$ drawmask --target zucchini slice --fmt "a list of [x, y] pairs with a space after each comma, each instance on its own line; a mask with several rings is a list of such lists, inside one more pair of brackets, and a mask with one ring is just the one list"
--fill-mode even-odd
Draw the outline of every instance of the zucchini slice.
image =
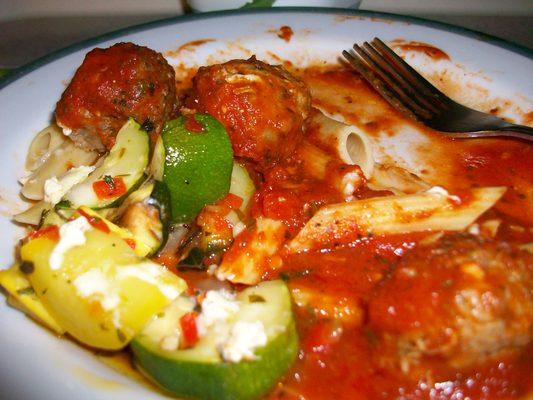
[[[198, 113], [187, 117], [183, 116], [166, 123], [161, 134], [165, 153], [163, 175], [162, 179], [167, 186], [170, 195], [173, 221], [177, 223], [190, 223], [205, 205], [215, 202], [227, 194], [230, 187], [233, 162], [233, 153], [229, 137], [223, 125], [209, 114], [202, 114]], [[156, 175], [161, 175], [160, 170], [151, 168]], [[155, 154], [159, 154], [161, 150], [159, 144]]]
[[[80, 217], [64, 224], [59, 231], [60, 240], [45, 235], [32, 239], [21, 247], [21, 265], [25, 265], [26, 277], [38, 298], [46, 310], [60, 327], [83, 344], [99, 349], [116, 350], [123, 348], [140, 331], [153, 315], [164, 309], [176, 299], [186, 286], [184, 281], [158, 264], [138, 256], [127, 241], [109, 227], [109, 231], [100, 226], [101, 221], [92, 221], [96, 226], [92, 226], [89, 219]], [[74, 245], [70, 244], [73, 236], [77, 238]]]
[[[236, 296], [239, 305], [236, 313], [229, 321], [219, 322], [207, 328], [205, 333], [192, 348], [172, 350], [162, 349], [166, 337], [175, 333], [181, 317], [195, 309], [194, 301], [182, 296], [165, 309], [165, 312], [155, 317], [133, 341], [131, 345], [136, 363], [143, 372], [167, 390], [180, 397], [199, 399], [256, 399], [268, 392], [276, 382], [286, 371], [297, 357], [298, 341], [292, 310], [289, 290], [282, 280], [264, 282], [256, 286], [247, 288]], [[221, 336], [239, 323], [262, 323], [266, 337], [266, 344], [254, 349], [254, 358], [235, 362], [227, 361], [222, 357]]]
[[[87, 179], [73, 187], [63, 198], [57, 207], [74, 209], [84, 206], [97, 209], [116, 207], [133, 191], [140, 186], [145, 179], [144, 172], [148, 164], [150, 147], [148, 134], [142, 130], [140, 125], [130, 118], [127, 123], [121, 128], [117, 135], [115, 144], [100, 166], [89, 175]], [[99, 197], [94, 189], [100, 185], [105, 187], [105, 183], [111, 188], [105, 193], [101, 193]], [[116, 189], [120, 182], [120, 190]]]

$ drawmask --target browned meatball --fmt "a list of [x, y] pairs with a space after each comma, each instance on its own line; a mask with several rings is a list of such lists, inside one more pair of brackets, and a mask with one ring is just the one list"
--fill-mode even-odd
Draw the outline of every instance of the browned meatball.
[[417, 364], [422, 358], [436, 358], [456, 368], [465, 367], [492, 356], [528, 345], [533, 325], [533, 255], [505, 242], [485, 241], [477, 237], [468, 235], [446, 235], [433, 249], [421, 248], [406, 255], [391, 277], [383, 283], [369, 303], [370, 326], [382, 337], [384, 346], [394, 346], [404, 369]]
[[129, 43], [118, 43], [106, 49], [97, 48], [89, 52], [56, 106], [56, 122], [66, 131], [70, 130], [72, 139], [82, 147], [101, 150], [112, 148], [117, 133], [128, 117], [132, 117], [154, 136], [159, 133], [165, 121], [169, 119], [174, 111], [176, 103], [174, 70], [160, 54], [148, 48]]
[[193, 92], [187, 103], [188, 107], [203, 112], [208, 112], [217, 118], [227, 129], [236, 156], [249, 158], [263, 166], [267, 165], [291, 155], [303, 137], [303, 125], [310, 112], [310, 94], [305, 84], [290, 74], [280, 66], [271, 66], [252, 57], [248, 60], [234, 60], [221, 64], [200, 68], [193, 81]]

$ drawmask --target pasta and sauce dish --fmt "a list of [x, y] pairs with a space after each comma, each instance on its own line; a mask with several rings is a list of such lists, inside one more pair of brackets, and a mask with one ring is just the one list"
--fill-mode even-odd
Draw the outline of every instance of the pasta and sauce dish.
[[[13, 219], [30, 228], [17, 250], [17, 264], [0, 274], [9, 302], [59, 336], [68, 337], [93, 350], [128, 353], [137, 369], [168, 394], [184, 399], [375, 399], [379, 398], [490, 399], [524, 398], [533, 392], [531, 345], [533, 314], [533, 146], [515, 139], [454, 140], [426, 130], [435, 148], [435, 164], [414, 174], [392, 158], [376, 160], [374, 129], [394, 133], [395, 123], [407, 123], [354, 72], [338, 65], [301, 69], [271, 65], [252, 57], [201, 67], [184, 82], [176, 82], [174, 70], [160, 53], [131, 43], [122, 43], [89, 52], [57, 103], [53, 123], [37, 134], [29, 148], [26, 165], [31, 174], [22, 180], [21, 194], [34, 203]], [[370, 108], [375, 115], [361, 124], [361, 115]]]

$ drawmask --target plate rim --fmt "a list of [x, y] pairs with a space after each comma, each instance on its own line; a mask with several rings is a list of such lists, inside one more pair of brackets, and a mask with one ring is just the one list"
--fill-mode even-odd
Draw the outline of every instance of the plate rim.
[[377, 11], [340, 8], [314, 7], [273, 7], [269, 8], [223, 10], [201, 13], [186, 14], [138, 24], [102, 34], [80, 41], [54, 51], [38, 58], [16, 69], [0, 81], [0, 90], [23, 77], [29, 73], [45, 65], [81, 49], [90, 46], [115, 38], [132, 33], [140, 32], [154, 28], [170, 25], [177, 25], [191, 21], [217, 18], [222, 16], [291, 13], [319, 14], [328, 15], [337, 14], [352, 17], [359, 17], [377, 18], [401, 22], [413, 23], [420, 26], [424, 26], [458, 34], [494, 45], [533, 60], [533, 49], [492, 35], [456, 25], [432, 20], [420, 17]]

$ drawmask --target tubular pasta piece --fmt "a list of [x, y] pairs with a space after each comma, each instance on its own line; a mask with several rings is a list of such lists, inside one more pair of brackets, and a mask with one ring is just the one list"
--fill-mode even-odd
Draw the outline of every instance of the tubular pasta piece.
[[313, 144], [306, 140], [304, 140], [300, 145], [297, 150], [301, 160], [303, 161], [303, 166], [306, 172], [311, 176], [317, 179], [324, 179], [326, 173], [327, 165], [332, 159], [327, 153]]
[[338, 155], [341, 161], [347, 164], [352, 165], [356, 164], [361, 168], [367, 179], [371, 177], [374, 169], [374, 161], [373, 154], [370, 142], [366, 135], [354, 126], [345, 124], [328, 117], [314, 108], [311, 118], [309, 129], [313, 134], [315, 139], [326, 146], [331, 147]]
[[332, 247], [336, 243], [346, 243], [360, 235], [377, 234], [395, 234], [425, 231], [461, 231], [476, 220], [479, 216], [495, 204], [505, 192], [506, 187], [489, 187], [472, 189], [462, 202], [454, 203], [448, 195], [427, 192], [419, 194], [382, 197], [373, 198], [325, 206], [319, 210], [290, 243], [288, 247], [290, 252], [299, 252], [317, 248]]
[[40, 131], [34, 138], [30, 144], [26, 158], [25, 168], [29, 171], [34, 171], [43, 164], [53, 151], [61, 145], [67, 140], [62, 133], [61, 129], [57, 125], [53, 124]]
[[254, 231], [249, 232], [245, 232], [236, 238], [236, 241], [230, 249], [225, 255], [221, 264], [216, 273], [217, 278], [221, 280], [228, 280], [233, 283], [250, 284], [255, 284], [261, 281], [262, 275], [266, 269], [276, 267], [271, 261], [270, 257], [274, 256], [282, 245], [285, 240], [285, 233], [286, 229], [282, 222], [275, 220], [259, 217]]
[[369, 187], [374, 190], [389, 190], [396, 194], [407, 194], [418, 193], [429, 189], [431, 186], [416, 175], [402, 168], [395, 166], [376, 163], [373, 172], [372, 178], [368, 183]]
[[99, 155], [97, 153], [81, 149], [75, 146], [72, 141], [66, 139], [59, 147], [55, 149], [39, 168], [34, 171], [28, 178], [23, 185], [21, 189], [21, 194], [25, 197], [32, 200], [42, 200], [44, 196], [44, 184], [46, 180], [54, 176], [59, 176], [65, 173], [72, 167], [77, 167], [83, 165], [92, 165]]

